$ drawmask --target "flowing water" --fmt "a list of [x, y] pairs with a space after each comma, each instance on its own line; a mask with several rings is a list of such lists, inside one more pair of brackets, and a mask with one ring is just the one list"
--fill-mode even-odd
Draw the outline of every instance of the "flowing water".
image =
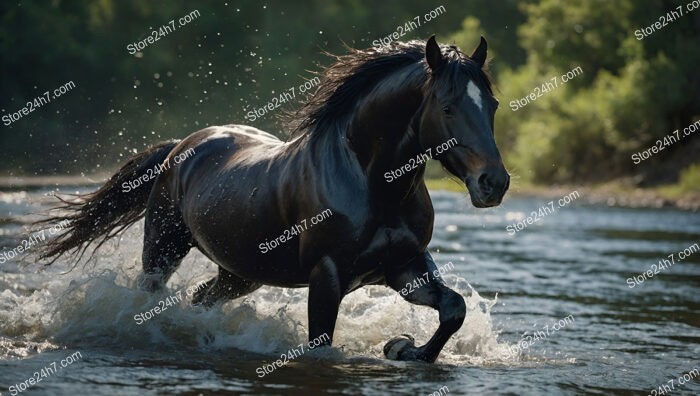
[[[674, 394], [700, 394], [700, 250], [680, 260], [680, 254], [700, 241], [700, 214], [669, 209], [631, 209], [584, 205], [582, 197], [541, 216], [538, 210], [550, 200], [510, 197], [501, 207], [477, 211], [461, 193], [431, 192], [437, 216], [430, 248], [447, 284], [465, 296], [469, 308], [463, 327], [449, 342], [435, 364], [387, 361], [381, 351], [386, 340], [406, 332], [423, 344], [437, 327], [438, 315], [430, 309], [410, 305], [386, 287], [366, 287], [344, 298], [337, 324], [333, 348], [299, 349], [307, 336], [306, 289], [263, 288], [250, 295], [208, 311], [189, 306], [187, 297], [200, 281], [210, 279], [216, 267], [198, 252], [190, 253], [162, 293], [151, 295], [134, 288], [140, 265], [142, 222], [133, 227], [116, 243], [101, 249], [93, 262], [77, 263], [67, 257], [44, 269], [31, 257], [5, 259], [0, 266], [0, 395], [301, 394], [365, 394], [664, 394], [667, 387]], [[46, 188], [0, 192], [0, 244], [6, 253], [22, 244], [24, 224], [33, 218], [25, 213], [40, 211], [50, 202]], [[674, 262], [650, 276], [634, 278], [673, 254]], [[506, 227], [520, 220], [526, 227], [518, 232]], [[275, 363], [283, 352], [288, 363], [277, 369]], [[527, 225], [526, 217], [538, 211], [537, 221]]]

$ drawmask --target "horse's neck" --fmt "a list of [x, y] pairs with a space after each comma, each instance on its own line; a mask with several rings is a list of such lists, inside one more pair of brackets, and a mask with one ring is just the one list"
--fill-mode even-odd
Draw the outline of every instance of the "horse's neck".
[[[398, 178], [386, 177], [386, 173], [405, 166], [419, 155], [421, 149], [418, 141], [416, 116], [423, 101], [422, 86], [425, 80], [414, 70], [400, 75], [391, 77], [379, 85], [362, 103], [349, 124], [347, 132], [347, 141], [350, 149], [354, 151], [369, 180], [370, 185], [380, 189], [385, 194], [403, 197], [417, 184], [418, 179], [422, 179], [424, 165], [418, 165], [419, 169], [410, 172]], [[401, 83], [392, 83], [392, 79]]]

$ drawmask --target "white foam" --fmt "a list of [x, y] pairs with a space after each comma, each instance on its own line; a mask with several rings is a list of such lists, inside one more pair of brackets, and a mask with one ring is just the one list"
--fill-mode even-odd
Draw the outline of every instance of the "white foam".
[[[135, 348], [150, 348], [163, 344], [197, 348], [235, 348], [263, 354], [281, 353], [295, 347], [307, 338], [307, 303], [308, 289], [289, 289], [264, 287], [244, 298], [224, 304], [209, 311], [189, 305], [189, 301], [174, 305], [139, 326], [133, 316], [157, 306], [159, 301], [181, 290], [213, 276], [216, 267], [199, 253], [189, 255], [163, 293], [151, 294], [134, 289], [139, 268], [141, 222], [122, 239], [122, 246], [114, 252], [106, 251], [99, 255], [93, 268], [83, 269], [81, 265], [65, 275], [58, 274], [66, 269], [66, 262], [58, 262], [44, 272], [17, 274], [16, 282], [37, 287], [32, 293], [6, 289], [0, 295], [0, 335], [21, 334], [36, 342], [52, 339], [61, 344], [79, 345], [83, 343], [125, 345]], [[411, 333], [421, 345], [427, 341], [438, 326], [438, 313], [432, 309], [409, 304], [388, 288], [371, 285], [346, 296], [341, 306], [334, 338], [335, 349], [324, 354], [334, 359], [363, 357], [384, 359], [382, 348], [388, 340], [403, 333]], [[498, 342], [498, 333], [493, 327], [490, 313], [497, 300], [484, 299], [462, 278], [448, 274], [444, 279], [448, 285], [464, 295], [468, 306], [468, 312], [463, 326], [448, 343], [439, 358], [439, 362], [463, 365], [513, 364], [520, 358], [504, 354], [509, 344]], [[5, 345], [0, 351], [5, 356], [22, 354]]]

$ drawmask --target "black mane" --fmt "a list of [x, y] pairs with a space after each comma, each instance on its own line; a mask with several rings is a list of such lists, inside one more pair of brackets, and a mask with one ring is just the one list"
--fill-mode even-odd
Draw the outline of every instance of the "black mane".
[[[394, 42], [387, 46], [362, 50], [348, 47], [350, 53], [346, 55], [336, 55], [325, 53], [336, 61], [319, 74], [322, 81], [314, 93], [309, 95], [299, 109], [285, 115], [286, 125], [291, 125], [290, 137], [306, 134], [317, 135], [333, 129], [342, 120], [347, 120], [347, 116], [355, 109], [355, 104], [388, 75], [408, 65], [415, 64], [425, 70], [425, 78], [429, 77], [425, 60], [425, 41], [414, 40], [409, 42]], [[444, 76], [446, 81], [451, 83], [448, 89], [456, 91], [466, 86], [466, 80], [463, 85], [460, 81], [464, 75], [475, 80], [492, 94], [491, 79], [474, 61], [455, 46], [442, 45], [441, 48], [447, 62], [440, 71], [439, 76]]]

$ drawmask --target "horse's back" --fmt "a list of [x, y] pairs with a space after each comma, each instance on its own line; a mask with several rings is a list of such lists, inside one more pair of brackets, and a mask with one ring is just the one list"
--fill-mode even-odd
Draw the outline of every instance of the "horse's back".
[[232, 263], [240, 261], [250, 261], [259, 254], [257, 241], [264, 241], [284, 228], [283, 220], [272, 215], [278, 207], [278, 180], [286, 161], [283, 155], [285, 143], [270, 134], [253, 127], [238, 125], [227, 125], [207, 128], [191, 134], [180, 143], [174, 152], [184, 153], [191, 148], [195, 153], [170, 171], [167, 182], [172, 202], [179, 210], [186, 225], [193, 235], [198, 247], [209, 257], [232, 272], [244, 277], [243, 267], [234, 268]]
[[207, 146], [213, 146], [210, 148], [222, 148], [226, 147], [230, 148], [233, 143], [238, 149], [252, 145], [269, 145], [276, 146], [284, 144], [280, 139], [269, 133], [250, 126], [232, 124], [234, 125], [216, 126], [211, 126], [193, 133], [184, 139], [180, 144], [181, 147], [190, 147], [195, 149], [200, 148], [207, 149]]

